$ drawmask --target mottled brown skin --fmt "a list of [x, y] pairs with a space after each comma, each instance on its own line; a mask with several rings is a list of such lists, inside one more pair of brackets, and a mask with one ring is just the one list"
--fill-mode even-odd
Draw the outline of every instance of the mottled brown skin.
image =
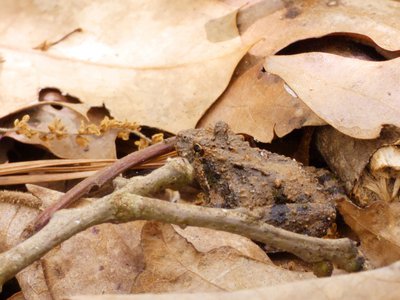
[[179, 133], [177, 137], [176, 148], [179, 155], [187, 158], [195, 168], [196, 177], [205, 195], [209, 206], [227, 208], [245, 208], [250, 210], [268, 223], [288, 230], [313, 236], [322, 236], [326, 234], [327, 230], [335, 221], [336, 213], [334, 202], [332, 198], [341, 195], [335, 185], [327, 187], [320, 183], [329, 178], [329, 173], [319, 171], [319, 175], [311, 169], [305, 168], [297, 162], [287, 157], [256, 148], [251, 148], [248, 143], [243, 140], [242, 136], [234, 134], [224, 122], [218, 122], [214, 128], [185, 130]]

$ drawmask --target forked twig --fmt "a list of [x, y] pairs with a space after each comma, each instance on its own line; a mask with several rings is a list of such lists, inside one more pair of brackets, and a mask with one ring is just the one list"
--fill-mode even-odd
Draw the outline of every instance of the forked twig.
[[138, 195], [136, 194], [146, 195], [158, 192], [168, 187], [175, 188], [185, 186], [193, 181], [194, 174], [192, 166], [183, 158], [171, 159], [162, 167], [143, 177], [134, 177], [123, 187], [104, 197], [84, 207], [64, 210], [55, 213], [48, 224], [40, 231], [11, 249], [0, 255], [0, 285], [12, 277], [21, 270], [41, 257], [54, 247], [75, 234], [97, 224], [108, 222], [119, 223], [137, 220], [155, 220], [185, 226], [199, 226], [236, 233], [267, 244], [275, 248], [281, 249], [292, 253], [306, 261], [314, 263], [326, 261], [331, 261], [347, 271], [355, 271], [359, 269], [361, 260], [354, 242], [346, 238], [331, 240], [305, 236], [284, 230], [254, 219], [251, 215], [233, 210], [202, 207], [192, 205], [171, 203]]

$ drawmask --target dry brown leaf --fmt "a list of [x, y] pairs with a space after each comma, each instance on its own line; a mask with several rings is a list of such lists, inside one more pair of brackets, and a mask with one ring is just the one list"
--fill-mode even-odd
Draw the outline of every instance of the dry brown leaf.
[[[262, 141], [269, 142], [275, 133], [279, 136], [284, 135], [294, 129], [306, 125], [320, 125], [325, 123], [315, 115], [300, 99], [292, 97], [290, 88], [285, 88], [284, 83], [279, 79], [269, 78], [270, 74], [262, 74], [257, 66], [264, 57], [268, 57], [296, 41], [324, 36], [330, 34], [341, 34], [350, 36], [356, 40], [360, 39], [373, 46], [376, 42], [382, 49], [377, 49], [387, 55], [397, 55], [384, 50], [398, 51], [400, 47], [400, 41], [395, 37], [400, 35], [400, 27], [399, 18], [400, 4], [388, 1], [379, 3], [374, 0], [318, 1], [264, 1], [260, 0], [250, 1], [233, 0], [228, 2], [241, 8], [238, 14], [238, 25], [241, 36], [245, 42], [261, 40], [248, 53], [240, 63], [230, 84], [225, 92], [202, 118], [199, 125], [204, 126], [217, 120], [222, 119], [229, 123], [234, 131], [248, 133]], [[288, 69], [298, 67], [291, 64]], [[308, 83], [303, 86], [308, 87]]]
[[400, 69], [400, 58], [381, 62], [367, 61], [343, 57], [325, 53], [307, 53], [290, 56], [274, 56], [266, 59], [265, 68], [270, 72], [280, 76], [317, 115], [338, 130], [349, 136], [362, 139], [369, 139], [378, 137], [383, 124], [390, 124], [400, 127], [400, 89], [399, 85]]
[[[193, 1], [189, 0], [143, 0], [139, 1], [105, 0], [98, 2], [74, 0], [59, 6], [52, 1], [30, 2], [9, 0], [3, 1], [0, 13], [0, 53], [4, 59], [0, 76], [2, 116], [38, 98], [37, 91], [47, 87], [55, 88], [74, 96], [92, 106], [100, 106], [104, 103], [114, 117], [121, 120], [127, 119], [158, 127], [174, 132], [194, 126], [203, 112], [225, 89], [237, 63], [246, 51], [237, 32], [235, 8], [216, 0]], [[45, 51], [31, 50], [44, 42], [48, 45], [58, 40], [80, 27], [82, 32], [75, 32]]]
[[345, 221], [359, 237], [361, 242], [361, 248], [372, 265], [376, 267], [384, 266], [394, 262], [400, 259], [400, 203], [396, 202], [389, 204], [382, 202], [376, 202], [366, 208], [362, 209], [356, 206], [347, 200], [340, 200], [337, 206]]
[[258, 63], [242, 73], [214, 104], [200, 121], [198, 126], [205, 127], [209, 124], [215, 123], [221, 119], [229, 123], [232, 128], [238, 132], [246, 132], [265, 142], [271, 142], [275, 134], [280, 137], [290, 133], [293, 129], [311, 125], [322, 125], [327, 124], [316, 115], [300, 100], [296, 97], [291, 95], [284, 86], [284, 82], [277, 76], [267, 73], [262, 70], [262, 63]]
[[132, 293], [154, 293], [178, 291], [183, 292], [216, 291], [228, 291], [246, 288], [252, 288], [261, 286], [274, 285], [279, 283], [303, 279], [313, 275], [303, 273], [293, 272], [276, 267], [271, 263], [267, 264], [245, 256], [233, 248], [227, 246], [215, 248], [207, 252], [198, 252], [193, 245], [179, 235], [170, 225], [153, 222], [149, 222], [142, 231], [141, 244], [143, 249], [145, 268], [137, 278], [132, 288]]
[[67, 299], [74, 300], [161, 300], [174, 300], [178, 299], [197, 300], [231, 300], [254, 299], [283, 300], [289, 299], [298, 300], [304, 299], [315, 300], [341, 299], [356, 300], [363, 299], [386, 300], [397, 300], [400, 293], [400, 262], [387, 267], [372, 271], [320, 279], [307, 280], [303, 281], [262, 288], [245, 290], [227, 293], [204, 293], [178, 294], [180, 293], [156, 295], [152, 294], [138, 295], [112, 295], [90, 296], [75, 296]]

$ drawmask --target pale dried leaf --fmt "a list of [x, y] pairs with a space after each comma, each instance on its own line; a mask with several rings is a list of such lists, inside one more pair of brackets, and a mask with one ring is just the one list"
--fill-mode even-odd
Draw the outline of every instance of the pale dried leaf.
[[[174, 132], [194, 126], [202, 114], [227, 86], [235, 66], [246, 51], [237, 32], [235, 8], [214, 0], [197, 1], [167, 0], [118, 1], [104, 0], [98, 3], [90, 1], [70, 1], [61, 5], [54, 5], [53, 1], [30, 2], [9, 0], [2, 3], [0, 14], [0, 37], [2, 41], [0, 52], [4, 60], [0, 80], [2, 115], [7, 114], [37, 98], [37, 93], [40, 88], [52, 87], [69, 94], [92, 106], [106, 106], [114, 117], [121, 120], [127, 119], [158, 127]], [[56, 41], [79, 27], [82, 32], [76, 32], [44, 52], [31, 49], [46, 41]]]
[[267, 59], [265, 65], [267, 71], [280, 76], [313, 111], [326, 122], [345, 134], [359, 139], [369, 139], [378, 137], [383, 125], [390, 124], [400, 127], [400, 88], [399, 84], [400, 70], [400, 58], [381, 62], [367, 61], [343, 57], [325, 53], [307, 53], [290, 56], [274, 56]]
[[397, 300], [400, 293], [400, 263], [399, 262], [390, 266], [372, 271], [339, 276], [321, 279], [315, 279], [261, 288], [245, 290], [227, 293], [197, 293], [185, 294], [181, 293], [154, 295], [155, 294], [135, 295], [112, 295], [90, 296], [79, 296], [69, 297], [70, 300], [157, 300], [174, 300], [178, 299], [197, 300], [232, 300], [253, 299], [284, 300], [288, 299], [297, 300], [305, 299], [314, 300], [324, 300], [343, 299], [356, 300], [363, 299], [386, 300]]

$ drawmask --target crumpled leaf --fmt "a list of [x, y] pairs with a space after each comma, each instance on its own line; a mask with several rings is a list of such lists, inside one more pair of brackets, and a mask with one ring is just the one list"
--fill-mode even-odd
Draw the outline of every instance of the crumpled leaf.
[[266, 60], [265, 67], [268, 71], [281, 77], [295, 92], [318, 116], [337, 129], [347, 135], [361, 139], [377, 138], [383, 125], [388, 124], [400, 127], [400, 88], [399, 84], [400, 70], [400, 58], [387, 61], [378, 62], [353, 59], [325, 53], [308, 53], [290, 56], [273, 56]]
[[[99, 3], [77, 0], [55, 6], [53, 1], [32, 2], [8, 0], [3, 2], [0, 14], [0, 53], [4, 61], [1, 65], [0, 81], [2, 116], [38, 98], [38, 90], [49, 87], [56, 88], [77, 98], [90, 106], [100, 106], [104, 103], [114, 117], [120, 120], [127, 119], [173, 132], [193, 127], [202, 114], [227, 86], [235, 66], [247, 49], [242, 43], [237, 31], [235, 8], [214, 0], [195, 1], [187, 0], [172, 1], [168, 0], [117, 1], [105, 0]], [[60, 41], [45, 51], [31, 50], [39, 45], [48, 45], [56, 41]]]
[[[271, 56], [292, 43], [310, 38], [316, 38], [332, 34], [339, 34], [348, 36], [357, 41], [362, 40], [369, 45], [382, 47], [377, 50], [389, 57], [394, 57], [400, 48], [400, 40], [393, 37], [400, 35], [399, 11], [400, 3], [391, 1], [379, 2], [372, 0], [322, 1], [238, 1], [227, 1], [240, 7], [238, 15], [238, 25], [241, 36], [245, 43], [259, 41], [249, 50], [249, 54], [244, 57], [235, 71], [233, 79], [225, 92], [202, 118], [199, 125], [205, 126], [220, 118], [229, 123], [235, 132], [245, 132], [264, 142], [269, 142], [275, 134], [281, 137], [296, 128], [308, 125], [320, 125], [324, 123], [320, 118], [326, 121], [325, 116], [319, 115], [320, 111], [315, 111], [305, 99], [294, 98], [295, 92], [289, 91], [294, 86], [287, 87], [280, 79], [261, 72], [261, 67], [257, 67], [265, 58]], [[287, 70], [298, 69], [300, 75], [303, 69], [294, 64], [288, 64]], [[364, 79], [374, 85], [377, 80], [367, 75]], [[348, 70], [343, 72], [349, 74]]]
[[361, 249], [367, 258], [374, 267], [384, 266], [394, 262], [400, 259], [400, 203], [394, 202], [389, 204], [382, 201], [376, 202], [363, 209], [358, 207], [347, 200], [340, 200], [337, 206], [345, 221], [359, 237], [361, 242]]

